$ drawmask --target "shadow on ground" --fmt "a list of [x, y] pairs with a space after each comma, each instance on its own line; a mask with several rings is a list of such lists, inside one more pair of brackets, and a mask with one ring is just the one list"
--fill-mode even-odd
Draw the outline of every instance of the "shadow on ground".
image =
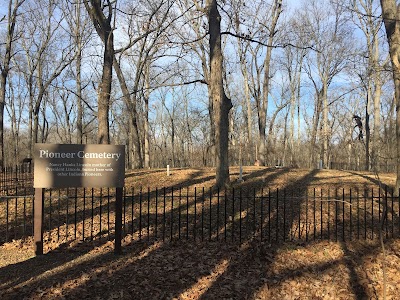
[[[155, 238], [140, 242], [127, 236], [124, 241], [124, 251], [122, 255], [114, 255], [112, 243], [106, 240], [89, 243], [72, 243], [64, 244], [43, 256], [35, 257], [0, 268], [0, 299], [52, 299], [56, 298], [77, 299], [85, 298], [90, 299], [282, 299], [285, 295], [294, 298], [335, 299], [346, 293], [348, 299], [365, 299], [377, 296], [380, 292], [375, 279], [364, 274], [361, 266], [365, 259], [380, 252], [378, 243], [353, 248], [349, 243], [311, 242], [283, 242], [286, 236], [282, 236], [273, 245], [259, 238], [262, 231], [242, 232], [241, 242], [217, 241], [215, 235], [208, 241], [178, 241], [164, 242]], [[262, 169], [248, 175], [247, 180], [240, 186], [244, 190], [248, 190], [255, 186], [260, 187], [289, 172], [285, 169], [273, 171]], [[291, 222], [281, 223], [278, 209], [271, 209], [269, 216], [264, 216], [260, 223], [266, 229], [271, 223], [283, 226], [280, 232], [286, 234], [287, 240], [303, 203], [299, 201], [293, 205]], [[311, 183], [317, 174], [318, 170], [311, 170], [285, 188], [297, 191], [301, 197], [307, 194], [307, 183]], [[179, 185], [187, 188], [203, 181], [194, 173], [191, 179]], [[236, 228], [247, 219], [233, 219], [231, 226]], [[392, 259], [399, 261], [398, 250], [394, 247]], [[218, 207], [214, 203], [203, 209], [215, 211]], [[253, 213], [247, 206], [245, 210], [247, 217]], [[218, 205], [223, 206], [226, 199], [222, 198]], [[400, 284], [391, 293], [399, 292]], [[221, 224], [219, 229], [222, 233], [225, 229]], [[303, 189], [297, 189], [300, 182]]]

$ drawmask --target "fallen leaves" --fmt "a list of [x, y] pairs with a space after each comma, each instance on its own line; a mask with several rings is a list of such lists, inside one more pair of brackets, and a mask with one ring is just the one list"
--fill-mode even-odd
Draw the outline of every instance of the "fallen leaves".
[[[32, 241], [23, 244], [19, 240], [0, 246], [0, 299], [7, 299], [169, 299], [319, 299], [338, 299], [381, 298], [383, 291], [383, 257], [379, 244], [367, 242], [336, 243], [332, 242], [315, 242], [304, 244], [288, 243], [275, 246], [258, 242], [249, 242], [240, 246], [223, 241], [198, 243], [181, 241], [164, 243], [160, 241], [140, 242], [133, 236], [127, 235], [123, 241], [123, 254], [118, 256], [113, 254], [113, 242], [103, 239], [93, 242], [74, 241], [61, 247], [53, 236], [49, 236], [46, 245], [48, 254], [40, 258], [33, 258]], [[394, 240], [386, 243], [387, 291], [389, 299], [396, 299], [400, 293], [400, 240]], [[195, 180], [214, 177], [203, 175], [207, 170], [184, 170], [180, 173], [176, 172], [166, 180], [170, 183], [178, 185], [188, 179]], [[283, 178], [277, 177], [271, 184], [279, 186], [286, 184], [299, 176], [300, 170], [293, 170]], [[159, 185], [159, 177], [155, 172], [147, 175], [148, 179], [141, 179], [146, 186], [151, 185], [146, 180], [150, 179]], [[335, 179], [329, 181], [320, 174], [316, 178], [318, 184], [334, 184]], [[129, 180], [138, 180], [135, 173]], [[245, 176], [251, 173], [245, 170]], [[252, 178], [246, 178], [248, 183]]]
[[[11, 245], [0, 247], [3, 266], [1, 274], [0, 297], [4, 299], [11, 299], [18, 296], [28, 299], [73, 299], [77, 298], [120, 299], [239, 299], [357, 299], [360, 295], [369, 298], [380, 298], [383, 292], [382, 255], [379, 246], [367, 242], [347, 244], [328, 242], [317, 242], [305, 245], [288, 244], [276, 247], [254, 243], [242, 247], [221, 243], [168, 243], [156, 242], [147, 244], [141, 243], [126, 245], [122, 256], [115, 256], [108, 241], [90, 248], [86, 243], [75, 245], [76, 249], [67, 259], [64, 252], [51, 252], [43, 258], [26, 260], [26, 255], [16, 247], [13, 253], [17, 256], [12, 259], [14, 265], [6, 265], [3, 260], [7, 258], [4, 251], [11, 251]], [[387, 244], [387, 292], [394, 300], [400, 292], [399, 266], [400, 241], [393, 241]], [[42, 267], [39, 275], [35, 274], [35, 264]], [[25, 273], [20, 279], [10, 275]], [[5, 272], [8, 272], [7, 280], [3, 280]]]

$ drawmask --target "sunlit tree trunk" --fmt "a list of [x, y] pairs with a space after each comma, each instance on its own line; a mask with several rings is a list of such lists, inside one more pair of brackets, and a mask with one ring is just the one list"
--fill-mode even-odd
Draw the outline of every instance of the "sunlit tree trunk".
[[323, 165], [324, 168], [329, 168], [329, 145], [330, 137], [328, 119], [329, 108], [328, 107], [328, 98], [327, 91], [328, 87], [326, 78], [323, 81], [323, 90], [324, 92], [322, 96], [323, 98], [323, 149], [322, 153]]
[[[247, 139], [247, 150], [248, 148], [247, 154], [248, 156], [246, 160], [251, 161], [253, 146], [253, 134], [252, 136], [253, 129], [252, 118], [251, 95], [249, 83], [249, 76], [247, 68], [246, 59], [247, 46], [242, 49], [243, 46], [239, 38], [238, 40], [238, 53], [241, 67], [241, 71], [243, 76], [244, 91], [243, 108], [243, 114], [247, 127], [246, 137]], [[240, 32], [239, 25], [238, 27], [239, 22], [238, 20], [236, 31]]]
[[396, 118], [396, 143], [397, 147], [396, 154], [397, 159], [396, 162], [397, 167], [396, 188], [396, 193], [398, 193], [400, 186], [400, 4], [397, 4], [397, 0], [381, 0], [382, 14], [386, 30], [386, 33], [389, 45], [389, 51], [391, 59], [392, 65], [392, 70], [395, 87]]
[[379, 168], [379, 157], [380, 139], [381, 119], [380, 121], [381, 115], [381, 108], [380, 110], [381, 102], [381, 93], [382, 89], [381, 74], [381, 70], [379, 64], [379, 41], [377, 36], [374, 41], [375, 50], [374, 55], [374, 76], [375, 90], [373, 102], [374, 102], [374, 113], [373, 111], [374, 119], [373, 140], [373, 144], [371, 154], [373, 167]]
[[[131, 96], [126, 82], [119, 63], [114, 56], [114, 69], [118, 78], [121, 88], [123, 96], [127, 109], [129, 113], [129, 134], [130, 144], [133, 148], [132, 160], [132, 168], [136, 169], [143, 167], [142, 162], [141, 148], [140, 145], [139, 130], [137, 124], [137, 119], [138, 115], [136, 107], [136, 93]], [[136, 82], [139, 81], [137, 77]]]
[[207, 0], [207, 11], [209, 24], [210, 62], [210, 82], [209, 82], [211, 94], [210, 96], [212, 100], [214, 111], [214, 118], [216, 130], [215, 134], [216, 146], [216, 184], [219, 188], [230, 184], [229, 171], [228, 141], [229, 129], [229, 112], [232, 107], [231, 101], [225, 94], [223, 83], [223, 58], [221, 46], [221, 17], [218, 11], [216, 0]]
[[82, 54], [82, 40], [80, 23], [81, 21], [81, 6], [79, 0], [76, 5], [76, 27], [75, 31], [76, 49], [76, 89], [77, 111], [77, 126], [76, 141], [79, 145], [83, 143], [83, 117], [82, 94], [82, 78], [81, 74]]
[[150, 168], [150, 134], [149, 129], [150, 131], [149, 120], [149, 109], [150, 87], [150, 68], [149, 64], [147, 64], [146, 69], [146, 76], [145, 80], [146, 84], [146, 89], [144, 99], [144, 105], [145, 103], [144, 112], [144, 167], [146, 168]]
[[[112, 24], [111, 25], [113, 14], [113, 4], [110, 0], [104, 1], [96, 0], [84, 1], [85, 6], [97, 32], [104, 45], [103, 60], [102, 76], [98, 91], [98, 113], [97, 117], [98, 121], [98, 127], [97, 142], [100, 144], [110, 144], [109, 125], [109, 111], [112, 83], [112, 77], [114, 53], [114, 38]], [[107, 16], [103, 11], [103, 9], [107, 10]]]

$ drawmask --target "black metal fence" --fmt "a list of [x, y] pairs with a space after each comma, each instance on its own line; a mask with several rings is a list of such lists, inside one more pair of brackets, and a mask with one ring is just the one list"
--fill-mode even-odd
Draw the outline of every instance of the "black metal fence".
[[19, 194], [26, 194], [28, 188], [33, 191], [33, 169], [31, 164], [25, 164], [17, 166], [9, 167], [4, 168], [0, 173], [0, 196], [14, 195]]
[[[123, 198], [123, 226], [124, 238], [131, 241], [152, 240], [170, 241], [175, 240], [243, 242], [254, 239], [270, 243], [289, 241], [307, 242], [313, 240], [346, 240], [377, 239], [381, 232], [386, 239], [400, 238], [400, 203], [390, 190], [372, 189], [366, 190], [348, 189], [332, 190], [314, 189], [301, 191], [272, 189], [256, 190], [217, 190], [206, 188], [187, 188], [171, 187], [161, 189], [125, 188]], [[44, 207], [44, 242], [55, 243], [76, 240], [114, 239], [115, 203], [115, 189], [75, 189], [46, 190]], [[20, 188], [13, 193], [3, 194], [0, 198], [0, 244], [13, 240], [28, 239], [33, 235], [33, 195], [29, 188]]]

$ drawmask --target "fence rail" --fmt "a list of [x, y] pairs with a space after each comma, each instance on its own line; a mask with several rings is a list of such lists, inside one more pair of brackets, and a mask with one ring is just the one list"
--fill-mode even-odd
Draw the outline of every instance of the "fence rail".
[[[400, 237], [400, 208], [399, 197], [395, 197], [392, 191], [379, 189], [361, 190], [350, 189], [332, 190], [314, 189], [302, 191], [275, 190], [217, 190], [202, 188], [185, 188], [174, 187], [158, 189], [125, 188], [123, 194], [123, 209], [122, 220], [124, 237], [134, 240], [160, 240], [167, 241], [183, 239], [197, 241], [209, 240], [216, 241], [242, 242], [253, 239], [272, 243], [288, 241], [306, 242], [313, 240], [346, 240], [377, 239], [380, 233], [387, 239]], [[61, 242], [77, 240], [113, 239], [115, 219], [115, 189], [73, 189], [46, 190], [44, 204], [44, 242]], [[27, 188], [14, 194], [0, 196], [0, 244], [18, 239], [26, 239], [33, 235], [33, 194]]]

